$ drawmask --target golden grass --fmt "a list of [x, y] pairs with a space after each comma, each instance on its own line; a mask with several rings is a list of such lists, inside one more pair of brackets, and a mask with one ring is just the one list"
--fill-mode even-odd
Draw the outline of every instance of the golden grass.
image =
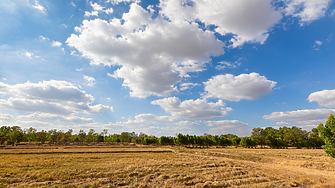
[[213, 148], [205, 149], [191, 149], [168, 147], [120, 147], [110, 146], [98, 147], [78, 146], [44, 147], [31, 146], [24, 149], [19, 148], [13, 149], [0, 149], [0, 187], [122, 187], [242, 187], [335, 187], [335, 162], [326, 155], [323, 150], [293, 149], [274, 150], [270, 149]]

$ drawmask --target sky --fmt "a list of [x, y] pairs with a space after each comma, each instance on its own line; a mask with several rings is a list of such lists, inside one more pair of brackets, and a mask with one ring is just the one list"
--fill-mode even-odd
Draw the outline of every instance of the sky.
[[13, 126], [17, 125], [24, 129], [32, 127], [42, 130], [58, 129], [66, 131], [71, 128], [76, 132], [82, 129], [86, 131], [92, 128], [98, 133], [107, 128], [109, 134], [128, 132], [144, 133], [159, 136], [163, 135], [174, 136], [178, 133], [197, 135], [207, 133], [215, 135], [231, 133], [240, 136], [249, 136], [254, 127], [269, 127], [296, 126], [308, 131], [317, 126], [320, 122], [324, 123], [330, 113], [335, 112], [335, 35], [335, 3], [331, 0], [144, 0], [59, 0], [0, 0], [0, 125]]

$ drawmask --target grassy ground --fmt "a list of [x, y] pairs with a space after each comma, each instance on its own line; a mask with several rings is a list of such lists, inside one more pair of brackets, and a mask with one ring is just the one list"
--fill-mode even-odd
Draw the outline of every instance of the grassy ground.
[[301, 149], [282, 149], [278, 150], [264, 149], [223, 148], [193, 149], [167, 147], [107, 146], [51, 146], [18, 146], [4, 149], [0, 149], [0, 187], [122, 187], [245, 187], [335, 187], [335, 161], [326, 156], [323, 150]]

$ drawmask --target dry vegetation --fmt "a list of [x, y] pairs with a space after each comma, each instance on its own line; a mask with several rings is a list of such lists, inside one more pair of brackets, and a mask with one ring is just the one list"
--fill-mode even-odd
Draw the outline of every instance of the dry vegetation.
[[280, 149], [276, 150], [268, 149], [217, 148], [201, 149], [190, 149], [174, 147], [141, 147], [127, 145], [129, 146], [19, 146], [0, 150], [0, 187], [114, 187], [221, 187], [335, 187], [335, 162], [326, 155], [323, 150], [301, 149]]

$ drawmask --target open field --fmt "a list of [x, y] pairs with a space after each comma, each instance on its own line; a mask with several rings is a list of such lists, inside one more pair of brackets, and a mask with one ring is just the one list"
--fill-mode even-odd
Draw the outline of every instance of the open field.
[[301, 149], [253, 149], [231, 148], [190, 149], [175, 147], [139, 147], [129, 146], [22, 146], [0, 149], [0, 187], [122, 187], [245, 187], [335, 187], [335, 161], [326, 156], [323, 150]]

